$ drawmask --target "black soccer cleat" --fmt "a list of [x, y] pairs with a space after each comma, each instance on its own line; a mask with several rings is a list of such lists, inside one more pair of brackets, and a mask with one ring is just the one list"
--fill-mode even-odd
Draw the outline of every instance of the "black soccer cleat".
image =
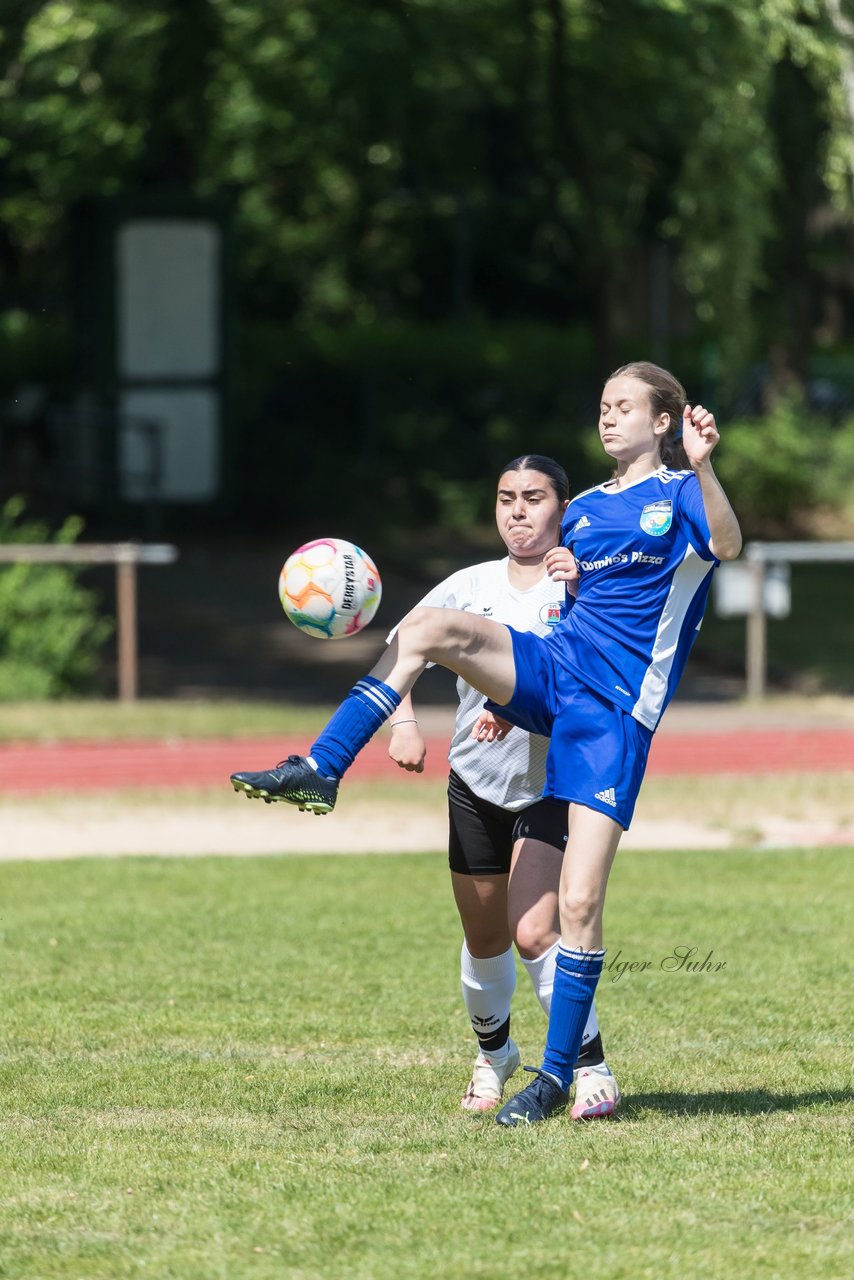
[[543, 1121], [564, 1111], [568, 1102], [568, 1095], [553, 1078], [537, 1068], [525, 1066], [524, 1070], [532, 1073], [536, 1076], [535, 1080], [519, 1092], [503, 1106], [496, 1116], [496, 1123], [506, 1127], [515, 1127], [519, 1125], [532, 1125]]
[[325, 814], [331, 812], [336, 802], [339, 784], [338, 780], [326, 777], [315, 770], [303, 756], [292, 755], [272, 769], [259, 772], [241, 772], [230, 775], [234, 791], [242, 792], [252, 798], [263, 798], [267, 803], [282, 801], [298, 806], [300, 810], [307, 810], [317, 814]]

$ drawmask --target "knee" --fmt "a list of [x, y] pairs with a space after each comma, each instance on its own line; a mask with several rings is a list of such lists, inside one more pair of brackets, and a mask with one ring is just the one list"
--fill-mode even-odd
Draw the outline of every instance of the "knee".
[[431, 647], [437, 640], [441, 632], [441, 610], [419, 606], [412, 610], [402, 621], [398, 630], [399, 642], [421, 652]]
[[530, 916], [524, 916], [514, 924], [514, 942], [521, 956], [527, 960], [535, 960], [540, 958], [555, 942], [558, 936], [554, 929], [552, 922], [546, 922]]
[[492, 958], [504, 954], [510, 947], [510, 941], [505, 930], [498, 927], [491, 928], [487, 925], [478, 928], [469, 926], [465, 927], [465, 936], [466, 946], [471, 956], [475, 958]]
[[472, 640], [471, 615], [457, 610], [424, 606], [418, 606], [409, 613], [400, 625], [398, 635], [402, 644], [429, 660], [441, 661], [446, 656], [470, 651]]
[[602, 903], [598, 895], [582, 890], [572, 890], [564, 893], [561, 897], [560, 907], [561, 927], [563, 933], [586, 930], [595, 925], [601, 915]]

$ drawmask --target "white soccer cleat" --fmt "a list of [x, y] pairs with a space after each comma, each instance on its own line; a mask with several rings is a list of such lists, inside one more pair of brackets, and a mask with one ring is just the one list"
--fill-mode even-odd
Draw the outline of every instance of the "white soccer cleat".
[[472, 1112], [481, 1112], [494, 1109], [502, 1100], [505, 1084], [520, 1066], [520, 1053], [514, 1041], [509, 1038], [507, 1056], [496, 1061], [489, 1053], [481, 1051], [475, 1060], [471, 1080], [461, 1101], [461, 1109]]
[[605, 1063], [599, 1066], [577, 1070], [575, 1074], [575, 1096], [571, 1112], [572, 1119], [577, 1120], [610, 1116], [615, 1112], [621, 1101], [621, 1094], [616, 1080]]

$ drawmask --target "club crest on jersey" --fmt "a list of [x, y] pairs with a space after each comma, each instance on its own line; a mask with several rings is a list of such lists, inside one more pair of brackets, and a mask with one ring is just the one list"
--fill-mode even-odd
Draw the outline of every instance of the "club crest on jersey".
[[644, 506], [640, 518], [640, 527], [646, 533], [653, 536], [659, 536], [667, 533], [672, 524], [672, 502], [668, 500], [661, 500]]
[[561, 621], [562, 613], [562, 608], [560, 602], [550, 602], [542, 606], [539, 612], [540, 621], [550, 627], [554, 627]]

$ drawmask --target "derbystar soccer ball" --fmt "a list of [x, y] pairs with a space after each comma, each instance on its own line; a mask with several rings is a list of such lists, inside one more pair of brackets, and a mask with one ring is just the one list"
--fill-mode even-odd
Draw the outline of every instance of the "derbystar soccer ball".
[[350, 542], [335, 538], [325, 538], [309, 542], [298, 548], [287, 560], [280, 573], [278, 588], [283, 610], [292, 623], [308, 635], [325, 639], [342, 638], [356, 633], [368, 624], [375, 615], [381, 599], [381, 581], [376, 566], [365, 552]]

